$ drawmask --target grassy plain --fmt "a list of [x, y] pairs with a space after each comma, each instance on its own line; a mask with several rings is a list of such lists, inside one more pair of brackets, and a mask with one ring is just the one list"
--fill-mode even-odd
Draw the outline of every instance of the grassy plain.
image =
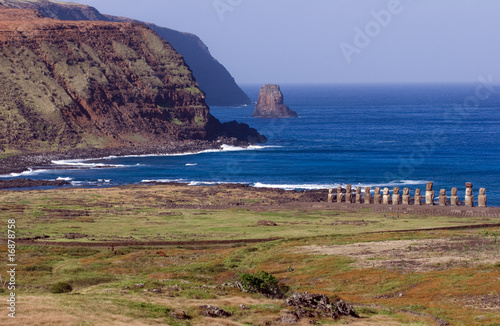
[[[283, 300], [267, 298], [259, 294], [243, 293], [231, 285], [241, 273], [264, 270], [274, 275], [293, 290], [337, 296], [353, 304], [362, 318], [319, 319], [318, 324], [383, 325], [438, 325], [446, 322], [452, 325], [500, 325], [500, 227], [482, 229], [418, 231], [413, 229], [456, 226], [470, 224], [499, 223], [493, 218], [423, 216], [404, 214], [394, 218], [389, 214], [374, 213], [369, 208], [355, 213], [338, 211], [311, 203], [305, 206], [303, 194], [238, 187], [191, 187], [180, 185], [137, 186], [100, 189], [80, 189], [72, 188], [41, 191], [0, 191], [0, 225], [6, 231], [7, 219], [16, 218], [17, 238], [33, 238], [47, 235], [43, 240], [54, 244], [21, 243], [17, 248], [17, 315], [15, 320], [0, 315], [3, 325], [281, 325], [276, 319], [286, 307]], [[124, 241], [187, 241], [183, 244], [156, 246], [147, 245], [116, 246], [120, 253], [110, 252], [107, 246], [85, 246], [108, 241], [118, 243]], [[230, 318], [213, 318], [202, 316], [198, 307], [205, 304], [215, 305], [233, 313]], [[198, 244], [199, 240], [264, 239], [281, 238], [261, 243]], [[72, 293], [51, 294], [51, 286], [59, 282], [68, 282], [73, 288]], [[259, 220], [273, 221], [277, 226], [258, 225]], [[7, 257], [7, 248], [2, 244], [0, 256]], [[178, 318], [180, 309], [186, 313], [187, 319]], [[0, 289], [3, 303], [8, 291]], [[311, 320], [304, 319], [298, 325], [308, 325]], [[3, 281], [7, 278], [5, 269], [0, 272]], [[158, 250], [167, 256], [157, 255]]]

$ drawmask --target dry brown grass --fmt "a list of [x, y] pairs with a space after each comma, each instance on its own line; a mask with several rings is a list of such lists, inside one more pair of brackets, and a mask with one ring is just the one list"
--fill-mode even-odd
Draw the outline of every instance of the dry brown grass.
[[107, 306], [101, 302], [93, 302], [89, 299], [84, 306], [72, 303], [64, 298], [58, 298], [50, 296], [27, 296], [21, 295], [17, 304], [18, 311], [15, 319], [8, 318], [2, 318], [2, 325], [8, 326], [31, 325], [61, 326], [80, 325], [84, 322], [88, 325], [101, 326], [117, 325], [118, 326], [141, 326], [150, 325], [137, 320], [123, 316], [116, 310], [109, 310]]
[[336, 255], [349, 257], [355, 259], [357, 268], [383, 268], [401, 270], [407, 272], [422, 272], [434, 270], [445, 270], [455, 267], [467, 267], [483, 265], [492, 265], [500, 262], [500, 242], [497, 243], [494, 238], [465, 238], [410, 240], [403, 240], [364, 242], [346, 245], [319, 246], [315, 245], [295, 248], [300, 252], [304, 252], [316, 255]]

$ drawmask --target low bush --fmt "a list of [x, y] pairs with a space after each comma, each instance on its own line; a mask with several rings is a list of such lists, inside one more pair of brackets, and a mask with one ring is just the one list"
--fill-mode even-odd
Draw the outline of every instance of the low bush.
[[286, 285], [280, 283], [276, 277], [269, 273], [264, 271], [260, 271], [253, 274], [248, 273], [244, 273], [240, 275], [237, 285], [241, 290], [245, 292], [256, 293], [260, 293], [266, 296], [274, 298], [281, 298], [285, 297], [289, 289]]
[[67, 293], [71, 292], [73, 288], [72, 287], [69, 283], [65, 282], [60, 282], [53, 284], [50, 289], [50, 292], [56, 294], [63, 293]]

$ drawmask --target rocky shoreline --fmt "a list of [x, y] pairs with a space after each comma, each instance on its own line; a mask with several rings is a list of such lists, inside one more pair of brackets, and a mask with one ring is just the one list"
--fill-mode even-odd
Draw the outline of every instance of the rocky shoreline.
[[100, 149], [96, 148], [76, 149], [64, 152], [51, 152], [23, 154], [15, 155], [0, 159], [0, 175], [4, 175], [12, 173], [20, 173], [30, 169], [41, 168], [55, 168], [51, 162], [55, 160], [86, 159], [94, 159], [111, 156], [144, 155], [151, 155], [174, 154], [196, 152], [212, 149], [220, 149], [222, 145], [228, 145], [242, 147], [246, 147], [252, 144], [247, 142], [239, 141], [234, 138], [221, 138], [216, 141], [203, 141], [199, 140], [179, 142], [174, 142], [158, 146], [118, 148], [112, 148]]
[[24, 188], [39, 187], [47, 186], [54, 187], [59, 187], [67, 185], [71, 185], [71, 183], [67, 181], [63, 180], [42, 180], [20, 179], [13, 179], [11, 180], [0, 180], [0, 189]]

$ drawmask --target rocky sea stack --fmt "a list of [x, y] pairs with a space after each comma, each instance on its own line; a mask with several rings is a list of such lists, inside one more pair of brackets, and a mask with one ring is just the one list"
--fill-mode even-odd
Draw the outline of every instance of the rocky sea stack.
[[298, 116], [296, 112], [289, 109], [284, 103], [284, 98], [279, 86], [280, 85], [268, 84], [262, 87], [259, 94], [258, 101], [253, 114], [252, 117], [275, 118], [297, 117]]

